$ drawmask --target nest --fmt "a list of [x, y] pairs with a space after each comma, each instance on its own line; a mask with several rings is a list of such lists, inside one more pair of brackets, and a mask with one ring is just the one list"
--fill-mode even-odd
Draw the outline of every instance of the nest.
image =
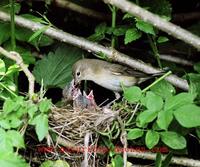
[[[52, 131], [56, 133], [58, 137], [57, 138], [56, 140], [57, 144], [64, 146], [71, 150], [71, 151], [66, 154], [67, 158], [73, 160], [77, 159], [77, 154], [83, 161], [83, 153], [77, 152], [77, 148], [80, 152], [80, 148], [89, 147], [93, 147], [97, 146], [99, 132], [104, 132], [109, 130], [110, 126], [117, 117], [119, 112], [115, 112], [107, 108], [103, 109], [99, 109], [101, 108], [91, 110], [85, 109], [81, 110], [77, 109], [76, 110], [72, 109], [73, 108], [69, 106], [64, 108], [53, 107], [50, 117], [50, 119], [49, 123]], [[86, 137], [88, 133], [89, 135], [88, 144], [86, 141]]]

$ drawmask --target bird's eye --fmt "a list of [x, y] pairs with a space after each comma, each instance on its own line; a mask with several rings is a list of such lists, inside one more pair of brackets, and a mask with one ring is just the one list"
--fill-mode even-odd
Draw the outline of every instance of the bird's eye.
[[80, 76], [80, 72], [77, 72], [77, 76]]

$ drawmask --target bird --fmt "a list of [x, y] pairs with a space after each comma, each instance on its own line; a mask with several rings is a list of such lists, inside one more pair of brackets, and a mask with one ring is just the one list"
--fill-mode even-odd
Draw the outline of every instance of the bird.
[[92, 81], [97, 84], [105, 88], [114, 92], [115, 94], [116, 99], [114, 101], [118, 100], [121, 96], [120, 96], [119, 92], [122, 92], [124, 88], [127, 88], [132, 86], [137, 85], [149, 79], [160, 75], [164, 73], [147, 74], [137, 71], [125, 65], [117, 64], [102, 60], [98, 59], [91, 59], [85, 58], [79, 60], [73, 64], [72, 69], [72, 73], [74, 80], [75, 85], [80, 84], [81, 81], [84, 80]]

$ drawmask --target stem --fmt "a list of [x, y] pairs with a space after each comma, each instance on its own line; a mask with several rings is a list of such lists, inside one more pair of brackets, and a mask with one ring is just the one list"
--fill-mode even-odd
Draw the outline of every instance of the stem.
[[0, 81], [0, 85], [4, 88], [11, 94], [15, 97], [17, 97], [17, 95], [11, 90], [2, 83]]
[[[112, 29], [114, 30], [116, 27], [116, 16], [117, 10], [115, 6], [113, 6], [112, 9]], [[112, 35], [111, 46], [113, 48], [115, 48], [116, 38], [114, 34]]]
[[10, 23], [11, 29], [11, 46], [13, 51], [15, 51], [16, 46], [15, 35], [15, 0], [10, 0], [10, 4], [11, 6], [10, 10], [11, 24]]
[[168, 72], [159, 78], [151, 84], [141, 91], [144, 92], [145, 92], [153, 86], [162, 80], [166, 77], [170, 75], [171, 74], [173, 73], [170, 71]]
[[154, 54], [154, 56], [156, 59], [159, 67], [162, 69], [162, 65], [160, 59], [160, 57], [157, 46], [155, 42], [154, 38], [147, 34], [150, 44], [151, 47]]

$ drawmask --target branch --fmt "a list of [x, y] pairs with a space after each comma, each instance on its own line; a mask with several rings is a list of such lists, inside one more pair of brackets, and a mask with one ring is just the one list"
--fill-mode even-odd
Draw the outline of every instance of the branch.
[[34, 85], [35, 79], [34, 77], [27, 67], [23, 62], [23, 60], [20, 55], [16, 52], [9, 52], [4, 49], [1, 46], [0, 49], [0, 53], [10, 59], [16, 62], [16, 64], [18, 64], [21, 68], [27, 77], [29, 82], [29, 89], [28, 91], [30, 99], [33, 97], [34, 93]]
[[66, 8], [70, 10], [74, 11], [87, 16], [103, 20], [108, 19], [110, 19], [110, 15], [106, 15], [103, 13], [98, 12], [94, 10], [84, 7], [81, 6], [75, 3], [71, 2], [67, 0], [55, 0], [54, 3], [55, 1], [56, 5], [62, 8]]
[[[171, 162], [171, 163], [183, 166], [198, 167], [200, 166], [200, 161], [192, 159], [181, 157], [172, 157]], [[156, 159], [156, 155], [157, 154], [148, 152], [134, 151], [130, 151], [132, 152], [127, 152], [128, 157], [140, 158], [143, 159], [154, 160]], [[163, 154], [162, 159], [164, 159], [167, 157], [164, 155]]]
[[[73, 45], [86, 50], [89, 52], [101, 53], [105, 54], [108, 58], [112, 60], [120, 63], [125, 64], [140, 71], [142, 71], [149, 74], [162, 72], [162, 71], [144, 63], [144, 62], [131, 58], [128, 56], [115, 50], [108, 48], [90, 41], [85, 39], [84, 38], [73, 35], [54, 28], [49, 28], [43, 33], [45, 34], [60, 41]], [[45, 26], [43, 25], [18, 16], [16, 16], [15, 19], [16, 24], [23, 27], [27, 28], [33, 31], [35, 31], [39, 30]], [[171, 75], [165, 78], [165, 79], [172, 83], [174, 85], [184, 90], [188, 90], [189, 88], [187, 81], [180, 78], [174, 75]], [[10, 18], [8, 14], [4, 12], [0, 11], [0, 20], [9, 21], [10, 21]]]
[[159, 17], [159, 16], [148, 11], [126, 0], [104, 0], [105, 2], [113, 5], [119, 8], [124, 11], [129, 13], [147, 22], [152, 24], [152, 25], [165, 32], [172, 36], [181, 40], [185, 42], [199, 50], [200, 50], [200, 39], [199, 37], [184, 29]]

